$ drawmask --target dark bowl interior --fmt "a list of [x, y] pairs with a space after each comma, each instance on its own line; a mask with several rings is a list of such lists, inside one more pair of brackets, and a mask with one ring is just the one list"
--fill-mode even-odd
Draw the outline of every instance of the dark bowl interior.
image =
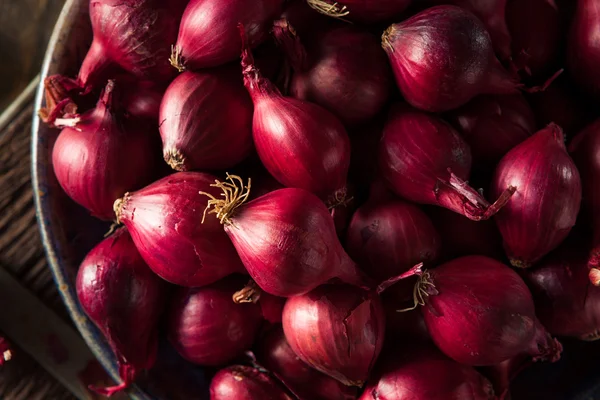
[[[59, 187], [53, 172], [51, 162], [51, 150], [59, 131], [45, 127], [34, 114], [33, 121], [32, 160], [33, 182], [39, 224], [49, 264], [65, 304], [76, 326], [101, 363], [114, 378], [119, 377], [114, 356], [100, 333], [82, 311], [78, 303], [74, 286], [78, 265], [89, 250], [100, 241], [109, 228], [108, 224], [91, 217], [88, 212], [70, 200]], [[534, 399], [555, 400], [575, 399], [580, 400], [600, 399], [599, 371], [595, 369], [600, 357], [600, 343], [586, 343], [563, 339], [565, 350], [563, 359], [554, 365], [539, 364], [524, 373], [514, 382], [513, 400], [530, 400]], [[202, 399], [208, 397], [206, 378], [202, 369], [181, 359], [163, 339], [156, 367], [140, 379], [138, 385], [131, 390], [132, 397], [143, 399]], [[75, 77], [91, 41], [91, 29], [88, 16], [88, 0], [68, 0], [61, 14], [50, 41], [41, 75], [42, 83], [46, 76], [58, 73]], [[36, 101], [36, 114], [43, 104], [43, 85], [39, 86]]]

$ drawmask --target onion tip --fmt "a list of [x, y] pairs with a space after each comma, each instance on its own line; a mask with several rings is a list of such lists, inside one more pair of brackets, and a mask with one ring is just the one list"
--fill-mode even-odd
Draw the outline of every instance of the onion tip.
[[242, 289], [234, 293], [232, 296], [233, 301], [237, 304], [244, 303], [251, 303], [255, 304], [259, 301], [262, 291], [258, 286], [254, 280], [250, 280], [246, 286]]
[[124, 194], [122, 198], [117, 199], [113, 204], [113, 209], [115, 213], [116, 219], [116, 224], [119, 225], [120, 223], [120, 218], [122, 214], [122, 210], [127, 201], [130, 196], [129, 192], [128, 192]]
[[244, 186], [243, 181], [239, 176], [227, 174], [227, 181], [223, 182], [217, 180], [210, 186], [222, 189], [224, 198], [216, 198], [209, 193], [201, 191], [199, 193], [210, 198], [203, 214], [202, 224], [207, 214], [215, 214], [222, 224], [231, 224], [230, 218], [238, 207], [246, 202], [250, 195], [251, 179], [248, 179], [248, 184]]
[[180, 46], [172, 45], [171, 48], [171, 55], [169, 59], [170, 64], [174, 67], [180, 72], [185, 72], [186, 68], [184, 64], [184, 59], [182, 55], [182, 50]]
[[186, 163], [186, 159], [184, 155], [180, 151], [176, 149], [169, 149], [164, 152], [164, 157], [163, 157], [165, 161], [172, 169], [177, 171], [184, 172], [188, 170]]
[[322, 14], [333, 18], [342, 19], [346, 16], [350, 14], [345, 5], [341, 6], [336, 2], [332, 3], [327, 2], [322, 0], [307, 0], [308, 5], [313, 9], [318, 12]]
[[395, 29], [394, 25], [390, 25], [383, 33], [381, 38], [382, 40], [382, 47], [385, 51], [394, 52], [394, 49], [391, 43], [390, 38], [390, 37], [393, 33]]

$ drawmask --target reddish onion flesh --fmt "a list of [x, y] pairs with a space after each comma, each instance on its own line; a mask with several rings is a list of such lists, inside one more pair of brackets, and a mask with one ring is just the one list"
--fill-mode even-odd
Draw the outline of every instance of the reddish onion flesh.
[[400, 23], [391, 25], [382, 35], [382, 45], [390, 60], [397, 84], [405, 100], [415, 107], [426, 111], [437, 112], [447, 111], [463, 105], [479, 94], [510, 94], [518, 92], [518, 84], [502, 67], [494, 54], [490, 38], [483, 23], [471, 13], [459, 7], [442, 5], [427, 9]]
[[262, 320], [262, 315], [260, 306], [251, 302], [243, 304], [235, 303], [232, 299], [233, 294], [246, 284], [246, 278], [236, 276], [232, 276], [208, 286], [197, 288], [179, 288], [172, 300], [170, 307], [168, 325], [168, 337], [170, 342], [182, 357], [194, 363], [205, 366], [216, 366], [223, 365], [234, 360], [251, 347], [258, 333]]
[[252, 117], [253, 109], [252, 102], [244, 88], [238, 68], [231, 67], [199, 72], [184, 72], [173, 81], [166, 91], [161, 104], [159, 117], [164, 159], [172, 168], [179, 171], [198, 170], [216, 170], [229, 168], [241, 162], [252, 151]]
[[403, 105], [397, 105], [390, 110], [385, 126], [378, 154], [380, 170], [389, 187], [398, 195], [415, 203], [440, 205], [476, 221], [491, 218], [510, 198], [513, 190], [507, 186], [496, 202], [491, 204], [465, 182], [469, 175], [471, 166], [471, 154], [469, 146], [450, 125], [436, 117]]
[[207, 210], [212, 207], [210, 213], [216, 214], [218, 219], [207, 216], [205, 223], [213, 224], [220, 220], [250, 275], [261, 289], [270, 294], [282, 297], [288, 297], [306, 293], [333, 278], [337, 278], [347, 283], [363, 287], [371, 283], [358, 268], [343, 249], [336, 235], [334, 223], [326, 206], [314, 195], [304, 190], [288, 188], [273, 191], [245, 204], [250, 187], [243, 185], [240, 177], [228, 175], [228, 182], [219, 182], [216, 186], [222, 189], [225, 199], [220, 194], [208, 193], [209, 199]]
[[126, 388], [133, 382], [140, 371], [151, 368], [156, 361], [158, 340], [158, 323], [166, 300], [168, 285], [150, 270], [140, 255], [126, 229], [120, 229], [111, 236], [105, 239], [88, 253], [80, 266], [76, 282], [76, 289], [79, 301], [84, 311], [103, 333], [116, 356], [122, 383], [114, 387], [106, 388], [94, 388], [97, 392], [108, 396]]
[[117, 220], [127, 226], [138, 249], [152, 270], [164, 279], [177, 285], [191, 287], [207, 285], [233, 273], [245, 273], [243, 265], [218, 220], [211, 219], [202, 224], [202, 212], [206, 206], [206, 197], [198, 193], [204, 191], [219, 197], [221, 190], [211, 187], [217, 178], [209, 174], [192, 172], [180, 172], [167, 176], [136, 192], [126, 193], [124, 197], [116, 201], [114, 206]]
[[505, 250], [514, 267], [528, 267], [555, 248], [564, 240], [574, 225], [579, 211], [582, 193], [580, 175], [573, 161], [566, 151], [562, 130], [556, 124], [550, 124], [516, 147], [504, 156], [497, 167], [491, 189], [492, 195], [498, 195], [508, 186], [515, 187], [516, 191], [509, 202], [500, 210], [495, 219], [503, 238]]
[[210, 389], [210, 400], [293, 400], [295, 399], [285, 390], [282, 384], [267, 374], [267, 372], [252, 367], [240, 365], [233, 365], [221, 370], [216, 373], [211, 382]]
[[600, 28], [600, 9], [597, 0], [577, 0], [575, 14], [571, 21], [571, 29], [569, 37], [567, 63], [571, 77], [578, 83], [580, 88], [596, 95], [600, 92], [600, 74], [597, 73], [600, 66], [600, 44], [597, 39], [597, 33]]
[[357, 394], [355, 389], [346, 386], [334, 379], [310, 367], [295, 354], [286, 339], [281, 326], [274, 326], [261, 340], [258, 345], [257, 356], [259, 362], [287, 386], [299, 399], [324, 400], [347, 400], [356, 399]]
[[277, 17], [281, 12], [283, 0], [256, 0], [250, 8], [244, 0], [191, 0], [184, 12], [179, 29], [179, 34], [171, 56], [171, 64], [181, 72], [186, 69], [195, 70], [218, 66], [234, 60], [238, 57], [242, 44], [237, 27], [239, 23], [247, 27], [248, 46], [255, 47], [268, 37], [268, 33], [273, 19]]
[[52, 161], [54, 172], [62, 188], [71, 198], [91, 212], [94, 216], [106, 220], [113, 220], [112, 204], [127, 191], [137, 189], [150, 182], [155, 172], [154, 143], [149, 125], [125, 117], [122, 102], [123, 87], [109, 80], [94, 110], [69, 119], [69, 126], [63, 129], [56, 140], [52, 152]]
[[493, 388], [489, 381], [472, 367], [460, 364], [445, 356], [432, 346], [426, 345], [420, 345], [415, 348], [403, 347], [386, 356], [379, 366], [375, 376], [371, 378], [359, 400], [415, 400], [419, 399], [436, 400], [496, 400]]
[[[326, 31], [310, 40], [300, 41], [306, 38], [298, 36], [287, 20], [279, 20], [274, 23], [273, 33], [276, 40], [285, 53], [294, 70], [290, 85], [290, 95], [296, 98], [316, 103], [333, 113], [348, 127], [367, 122], [380, 112], [390, 96], [393, 79], [387, 58], [376, 37], [371, 33], [352, 26], [335, 27]], [[363, 60], [370, 60], [366, 64]]]
[[[340, 121], [331, 113], [318, 105], [289, 97], [284, 97], [274, 85], [262, 75], [255, 65], [253, 57], [245, 39], [242, 54], [242, 66], [245, 85], [254, 103], [253, 128], [253, 137], [257, 152], [266, 169], [284, 186], [305, 189], [315, 194], [333, 206], [344, 200], [340, 194], [345, 193], [350, 159], [350, 143], [346, 132]], [[244, 26], [240, 26], [241, 37], [246, 38]]]
[[284, 308], [282, 325], [289, 344], [298, 357], [312, 367], [336, 379], [347, 386], [362, 386], [367, 379], [378, 357], [383, 345], [385, 330], [385, 314], [380, 298], [376, 293], [347, 285], [323, 285], [308, 293], [288, 299]]
[[372, 23], [390, 20], [400, 16], [405, 9], [411, 4], [412, 0], [381, 0], [377, 1], [363, 0], [308, 0], [308, 4], [315, 10], [325, 15], [335, 18], [363, 23]]
[[480, 366], [496, 365], [519, 354], [526, 353], [538, 360], [557, 361], [563, 348], [559, 342], [551, 338], [536, 318], [532, 295], [520, 276], [509, 267], [493, 259], [482, 256], [467, 256], [450, 261], [429, 271], [421, 271], [419, 265], [412, 270], [420, 276], [414, 291], [415, 307], [420, 305], [429, 332], [435, 344], [448, 356], [465, 365]]

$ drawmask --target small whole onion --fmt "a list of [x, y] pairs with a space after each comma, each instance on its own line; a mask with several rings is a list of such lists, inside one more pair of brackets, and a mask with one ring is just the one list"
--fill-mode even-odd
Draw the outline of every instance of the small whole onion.
[[239, 69], [232, 67], [196, 72], [184, 72], [175, 79], [168, 88], [161, 103], [159, 119], [159, 128], [163, 144], [163, 155], [166, 162], [174, 169], [179, 171], [198, 170], [218, 170], [232, 167], [242, 161], [252, 151], [252, 118], [253, 108], [251, 100], [244, 88]]
[[505, 249], [512, 265], [518, 267], [528, 267], [555, 248], [566, 238], [576, 221], [580, 206], [582, 193], [580, 175], [573, 161], [569, 156], [565, 148], [563, 132], [556, 124], [550, 124], [516, 147], [504, 156], [497, 167], [491, 190], [492, 194], [498, 195], [508, 186], [517, 188], [511, 199], [496, 216], [496, 222], [502, 235]]
[[238, 365], [233, 365], [221, 370], [216, 373], [211, 382], [210, 389], [210, 400], [294, 400], [281, 383], [277, 381], [265, 372], [253, 367]]
[[580, 0], [576, 2], [576, 9], [575, 14], [571, 22], [571, 30], [569, 35], [567, 64], [570, 75], [579, 85], [580, 88], [596, 95], [600, 92], [600, 76], [597, 72], [600, 67], [600, 44], [597, 39], [597, 33], [600, 28], [600, 8], [597, 0]]
[[303, 295], [291, 297], [285, 304], [282, 323], [286, 338], [293, 351], [307, 364], [349, 386], [362, 386], [368, 377], [382, 348], [385, 331], [385, 314], [380, 298], [376, 293], [347, 285], [323, 285], [312, 291]]
[[172, 300], [169, 311], [168, 332], [169, 341], [182, 357], [194, 363], [205, 366], [216, 366], [223, 365], [242, 355], [244, 351], [251, 347], [259, 330], [262, 319], [262, 315], [260, 306], [251, 302], [240, 304], [235, 303], [232, 298], [235, 292], [245, 285], [246, 278], [232, 276], [208, 286], [197, 288], [179, 288]]

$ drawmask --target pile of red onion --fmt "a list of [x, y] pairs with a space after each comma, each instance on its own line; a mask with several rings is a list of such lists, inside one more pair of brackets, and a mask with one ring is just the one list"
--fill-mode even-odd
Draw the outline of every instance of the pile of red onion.
[[[600, 140], [600, 113], [585, 105], [600, 95], [600, 48], [595, 43], [600, 17], [598, 1], [436, 0], [258, 0], [122, 1], [94, 1], [91, 16], [94, 38], [77, 77], [54, 75], [45, 79], [47, 105], [39, 115], [59, 133], [52, 149], [53, 169], [63, 191], [93, 216], [113, 223], [110, 233], [81, 261], [76, 286], [81, 307], [103, 333], [118, 362], [121, 381], [115, 387], [94, 389], [106, 396], [148, 379], [147, 371], [156, 364], [160, 339], [187, 361], [213, 370], [209, 397], [214, 400], [320, 400], [509, 399], [512, 379], [522, 370], [561, 358], [561, 337], [592, 342], [600, 337]], [[0, 338], [0, 364], [11, 356], [5, 341]]]

